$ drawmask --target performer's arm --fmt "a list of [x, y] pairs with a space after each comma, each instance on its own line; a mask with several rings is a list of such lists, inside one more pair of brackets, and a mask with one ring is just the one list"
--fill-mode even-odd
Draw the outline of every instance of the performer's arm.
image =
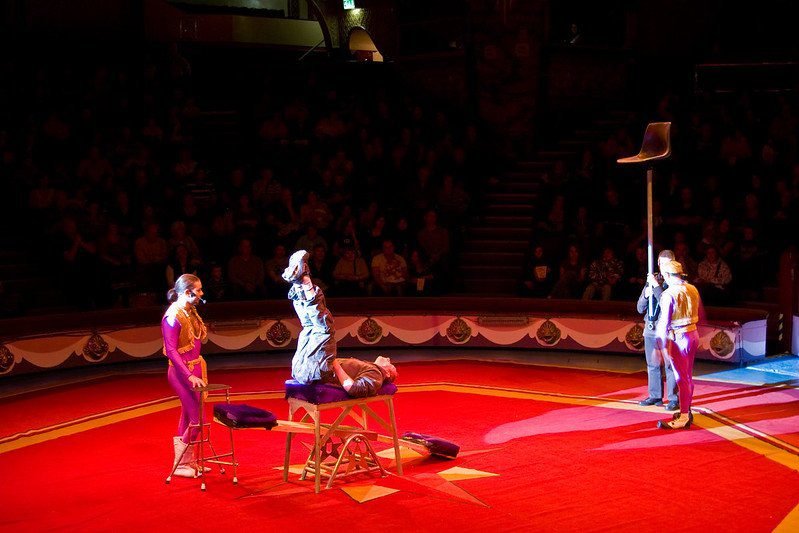
[[[332, 367], [340, 384], [351, 397], [363, 397], [375, 395], [379, 386], [371, 379], [367, 376], [360, 376], [354, 379], [346, 373], [338, 359], [333, 359]], [[382, 374], [379, 376], [382, 378]]]
[[346, 372], [342, 367], [338, 359], [334, 359], [332, 363], [332, 367], [335, 374], [339, 382], [348, 393], [354, 384], [353, 380]]
[[656, 328], [656, 347], [659, 349], [665, 349], [667, 340], [668, 329], [672, 316], [674, 303], [672, 297], [667, 294], [662, 297], [660, 302], [661, 312]]
[[302, 289], [305, 294], [307, 300], [313, 300], [316, 295], [316, 290], [314, 285], [309, 275], [304, 275], [301, 280], [300, 284]]
[[169, 359], [178, 372], [185, 379], [191, 383], [193, 387], [200, 386], [204, 386], [207, 384], [200, 378], [193, 375], [184, 362], [177, 350], [177, 346], [181, 329], [181, 326], [175, 317], [166, 317], [162, 322], [162, 332], [166, 354]]
[[637, 310], [639, 314], [643, 314], [647, 313], [648, 307], [648, 297], [649, 287], [647, 284], [641, 292], [637, 301]]

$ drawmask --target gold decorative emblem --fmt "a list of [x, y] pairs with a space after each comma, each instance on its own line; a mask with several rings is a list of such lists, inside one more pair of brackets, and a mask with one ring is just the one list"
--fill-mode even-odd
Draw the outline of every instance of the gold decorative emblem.
[[274, 347], [285, 347], [291, 340], [291, 334], [288, 328], [279, 320], [268, 329], [266, 336], [267, 342]]
[[627, 332], [625, 337], [625, 341], [628, 347], [635, 350], [642, 350], [644, 347], [644, 338], [643, 334], [644, 332], [643, 327], [639, 324], [635, 324]]
[[468, 323], [459, 317], [457, 317], [451, 322], [446, 331], [446, 335], [451, 342], [458, 344], [462, 344], [468, 341], [471, 337], [472, 331]]
[[368, 344], [373, 344], [377, 342], [381, 339], [383, 332], [382, 328], [373, 318], [368, 318], [362, 322], [358, 329], [357, 335], [361, 341]]
[[15, 364], [14, 356], [8, 348], [3, 344], [0, 348], [0, 375], [5, 374], [11, 371]]
[[718, 357], [726, 359], [731, 355], [734, 349], [734, 344], [727, 334], [723, 331], [719, 330], [712, 338], [710, 341], [710, 350]]
[[109, 344], [96, 332], [92, 334], [82, 350], [83, 357], [90, 362], [98, 362], [104, 360], [107, 356], [109, 352]]
[[541, 325], [538, 329], [536, 335], [539, 341], [547, 345], [551, 346], [557, 343], [561, 337], [561, 331], [553, 322], [547, 319]]

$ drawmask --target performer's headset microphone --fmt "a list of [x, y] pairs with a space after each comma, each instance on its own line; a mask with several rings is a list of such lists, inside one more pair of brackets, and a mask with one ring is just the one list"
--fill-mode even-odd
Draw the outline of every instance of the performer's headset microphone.
[[206, 304], [207, 303], [206, 300], [200, 297], [198, 297], [194, 291], [191, 290], [189, 291], [191, 296], [199, 300], [202, 304]]

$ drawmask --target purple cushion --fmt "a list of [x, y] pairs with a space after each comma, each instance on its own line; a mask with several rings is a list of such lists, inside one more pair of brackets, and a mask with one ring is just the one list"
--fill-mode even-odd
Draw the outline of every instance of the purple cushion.
[[[292, 379], [285, 382], [285, 399], [293, 398], [311, 403], [316, 405], [350, 400], [355, 399], [349, 395], [342, 387], [330, 384], [317, 382], [306, 384], [299, 383], [298, 381]], [[392, 395], [396, 393], [397, 389], [396, 385], [392, 383], [384, 383], [381, 388], [377, 391], [377, 395]]]
[[453, 443], [440, 438], [435, 437], [418, 433], [406, 432], [401, 438], [408, 441], [425, 446], [432, 455], [444, 458], [451, 459], [456, 458], [459, 452], [459, 446]]
[[216, 404], [213, 410], [215, 418], [228, 427], [239, 428], [260, 428], [271, 429], [277, 425], [277, 417], [271, 412], [255, 407], [244, 404]]

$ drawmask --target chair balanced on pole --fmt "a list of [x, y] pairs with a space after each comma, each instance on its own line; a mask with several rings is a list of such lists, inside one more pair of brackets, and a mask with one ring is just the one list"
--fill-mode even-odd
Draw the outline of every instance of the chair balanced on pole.
[[[647, 250], [648, 274], [652, 275], [654, 271], [653, 228], [653, 186], [654, 164], [658, 161], [668, 159], [671, 154], [671, 143], [670, 138], [671, 122], [655, 122], [647, 124], [641, 148], [638, 154], [616, 160], [621, 164], [643, 164], [647, 165], [646, 201], [647, 205]], [[654, 314], [654, 297], [650, 295], [648, 303], [648, 318], [652, 319]]]

